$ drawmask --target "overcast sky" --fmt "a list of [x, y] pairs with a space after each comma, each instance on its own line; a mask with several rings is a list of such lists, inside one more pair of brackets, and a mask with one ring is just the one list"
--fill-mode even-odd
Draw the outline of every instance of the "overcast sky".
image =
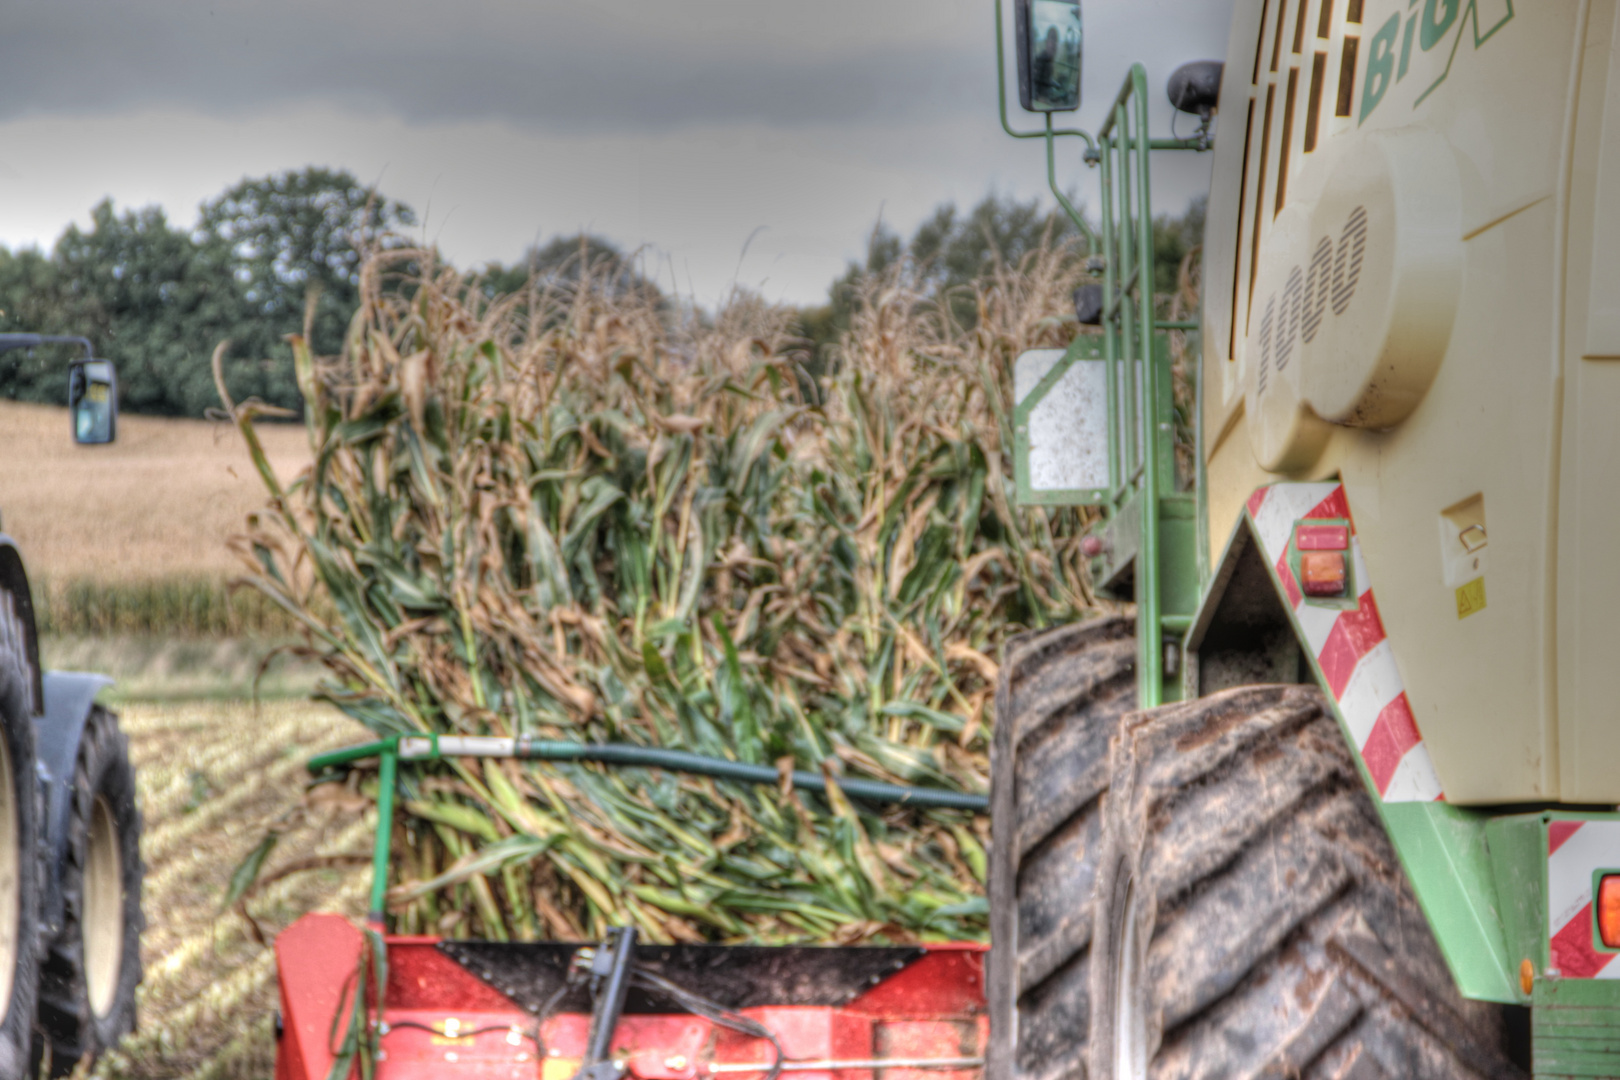
[[[123, 207], [160, 203], [176, 223], [192, 225], [198, 204], [241, 178], [314, 164], [347, 169], [418, 210], [424, 235], [460, 265], [515, 260], [534, 239], [586, 229], [646, 251], [662, 282], [708, 305], [738, 283], [790, 302], [816, 302], [879, 217], [906, 233], [940, 202], [972, 203], [991, 190], [1026, 197], [1046, 192], [1041, 145], [1005, 138], [996, 117], [992, 0], [599, 0], [582, 1], [232, 0], [11, 0], [6, 9], [0, 64], [0, 244], [47, 247], [104, 196]], [[1222, 57], [1232, 0], [1087, 0], [1083, 125], [1092, 129], [1134, 59], [1147, 64], [1160, 130], [1171, 124], [1163, 81], [1184, 60]], [[1162, 153], [1155, 158], [1157, 209], [1178, 211], [1208, 183], [1208, 157]], [[1071, 139], [1059, 175], [1090, 201], [1094, 182]]]

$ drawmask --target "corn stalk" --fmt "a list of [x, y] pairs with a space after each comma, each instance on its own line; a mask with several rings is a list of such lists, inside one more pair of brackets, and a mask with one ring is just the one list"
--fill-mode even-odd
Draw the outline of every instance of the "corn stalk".
[[[576, 280], [494, 300], [424, 251], [392, 252], [368, 264], [343, 355], [324, 361], [293, 340], [313, 464], [284, 485], [257, 444], [252, 403], [229, 403], [270, 496], [233, 543], [252, 585], [297, 622], [328, 673], [319, 695], [380, 735], [411, 732], [518, 735], [671, 747], [781, 768], [784, 785], [766, 790], [654, 770], [511, 761], [442, 763], [403, 775], [390, 910], [397, 928], [519, 939], [599, 937], [608, 925], [633, 923], [653, 941], [840, 941], [983, 937], [986, 822], [961, 812], [856, 806], [836, 786], [841, 775], [984, 792], [996, 659], [1010, 634], [1085, 616], [1091, 604], [1080, 570], [1081, 513], [1013, 509], [1010, 493], [1010, 362], [1024, 348], [1062, 343], [1073, 252], [1054, 249], [988, 275], [976, 292], [980, 318], [970, 333], [914, 289], [908, 267], [872, 284], [827, 385], [817, 387], [798, 365], [790, 311], [740, 293], [712, 318], [682, 316], [599, 266], [582, 266]], [[790, 789], [791, 769], [822, 770], [833, 782], [826, 798]]]

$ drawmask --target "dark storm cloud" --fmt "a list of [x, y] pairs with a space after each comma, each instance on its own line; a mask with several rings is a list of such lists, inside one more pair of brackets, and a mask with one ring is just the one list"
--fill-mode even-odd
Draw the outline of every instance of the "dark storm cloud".
[[988, 54], [983, 14], [969, 21], [949, 6], [908, 0], [886, 3], [825, 0], [820, 4], [718, 1], [503, 5], [486, 0], [457, 3], [365, 0], [349, 4], [151, 2], [109, 5], [101, 0], [54, 0], [11, 7], [0, 47], [0, 119], [51, 113], [99, 113], [174, 106], [228, 116], [296, 102], [319, 101], [429, 121], [506, 120], [553, 129], [605, 128], [622, 131], [692, 124], [752, 122], [779, 125], [850, 121], [878, 115], [920, 120], [982, 105]]

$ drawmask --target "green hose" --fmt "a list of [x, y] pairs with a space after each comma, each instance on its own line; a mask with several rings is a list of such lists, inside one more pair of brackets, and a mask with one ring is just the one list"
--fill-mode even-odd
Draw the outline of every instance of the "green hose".
[[[780, 773], [770, 766], [754, 765], [677, 750], [622, 744], [590, 744], [523, 738], [512, 740], [510, 750], [503, 754], [482, 753], [475, 756], [502, 756], [553, 761], [589, 761], [618, 766], [660, 768], [746, 783], [775, 786], [781, 779]], [[840, 779], [837, 786], [849, 797], [871, 802], [930, 808], [960, 809], [981, 813], [989, 810], [986, 796], [934, 788], [908, 786], [858, 779]], [[317, 774], [390, 751], [398, 752], [400, 737], [396, 737], [315, 756], [308, 764], [309, 771]], [[821, 774], [798, 769], [791, 774], [794, 787], [825, 794], [827, 781]], [[449, 751], [438, 753], [438, 736], [416, 736], [417, 741], [431, 742], [434, 749], [418, 757], [462, 756]], [[401, 755], [409, 761], [418, 755]], [[455, 737], [444, 736], [446, 743]]]

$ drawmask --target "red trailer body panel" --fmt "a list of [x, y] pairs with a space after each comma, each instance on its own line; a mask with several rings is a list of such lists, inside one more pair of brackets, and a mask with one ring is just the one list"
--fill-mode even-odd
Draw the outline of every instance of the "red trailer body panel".
[[[459, 1076], [491, 1080], [571, 1080], [584, 1055], [591, 1018], [584, 1012], [560, 1012], [547, 1018], [534, 1043], [534, 1017], [439, 949], [438, 938], [388, 937], [388, 975], [378, 1080], [421, 1080]], [[981, 944], [926, 945], [917, 959], [842, 1005], [766, 1005], [738, 1010], [775, 1032], [787, 1060], [801, 1062], [982, 1058], [987, 1039]], [[279, 936], [276, 947], [282, 1016], [276, 1063], [276, 1080], [326, 1080], [333, 1063], [334, 1018], [351, 1002], [362, 946], [362, 931], [340, 916], [306, 915]], [[730, 1071], [724, 1067], [769, 1062], [773, 1052], [765, 1040], [745, 1037], [687, 1013], [623, 1015], [614, 1034], [615, 1053], [635, 1080], [760, 1080], [765, 1070]], [[784, 1074], [787, 1080], [979, 1080], [983, 1068], [805, 1068]]]

